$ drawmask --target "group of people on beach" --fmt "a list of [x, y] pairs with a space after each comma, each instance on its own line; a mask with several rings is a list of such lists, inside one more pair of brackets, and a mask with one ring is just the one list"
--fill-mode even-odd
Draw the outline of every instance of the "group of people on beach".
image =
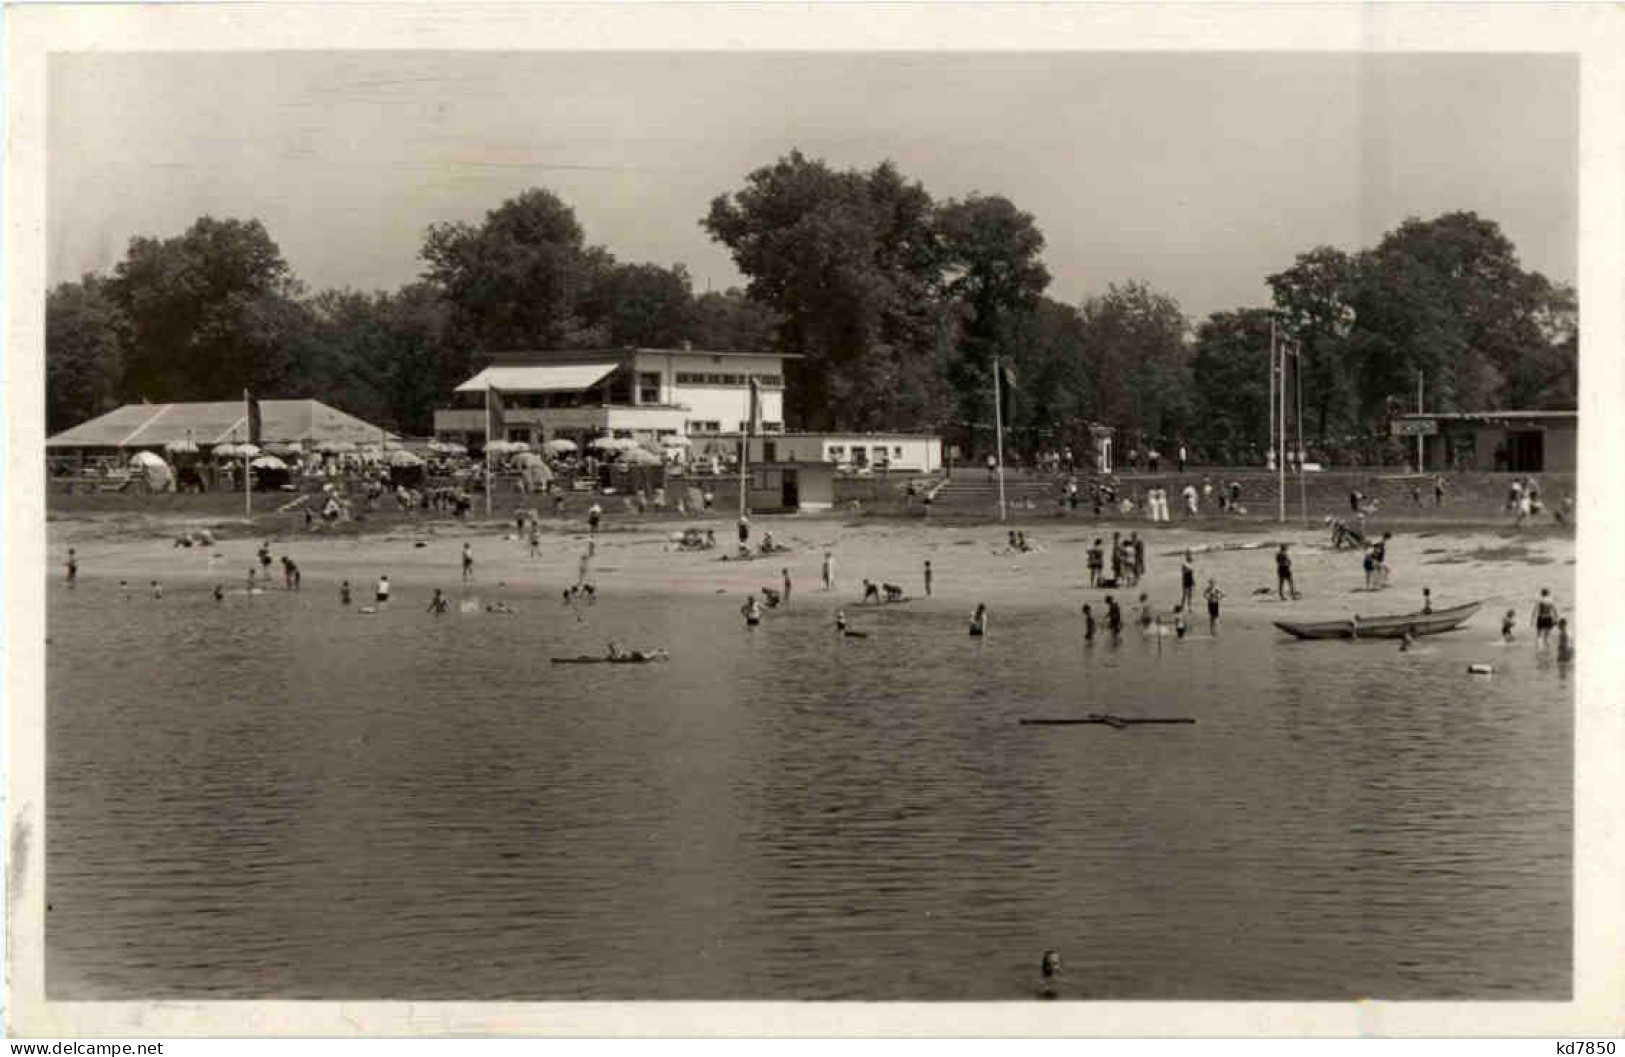
[[1137, 584], [1146, 570], [1145, 542], [1135, 530], [1125, 540], [1118, 531], [1113, 533], [1109, 552], [1110, 578], [1104, 576], [1108, 552], [1102, 547], [1102, 538], [1096, 538], [1085, 553], [1090, 587], [1131, 587]]

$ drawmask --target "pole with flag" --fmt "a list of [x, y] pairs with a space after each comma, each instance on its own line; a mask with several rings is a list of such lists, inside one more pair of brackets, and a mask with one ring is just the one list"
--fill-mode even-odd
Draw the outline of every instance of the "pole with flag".
[[741, 518], [748, 514], [748, 469], [749, 441], [759, 427], [761, 412], [761, 390], [759, 378], [751, 376], [749, 383], [749, 405], [740, 450], [740, 494], [739, 505]]
[[[253, 398], [249, 390], [245, 388], [244, 392], [245, 410], [249, 445], [257, 447], [261, 443], [262, 425], [259, 402]], [[245, 493], [245, 515], [252, 518], [252, 490], [250, 456], [249, 449], [245, 447], [243, 454], [243, 462]]]
[[995, 408], [995, 431], [999, 518], [1002, 523], [1006, 518], [1006, 503], [1002, 441], [1003, 435], [1002, 404], [1003, 400], [1002, 387], [1003, 368], [999, 356], [995, 353], [993, 364]]
[[493, 514], [493, 480], [491, 447], [493, 438], [499, 439], [506, 438], [501, 393], [493, 385], [487, 384], [485, 391], [486, 395], [486, 433], [484, 459], [485, 471], [486, 512], [488, 520]]

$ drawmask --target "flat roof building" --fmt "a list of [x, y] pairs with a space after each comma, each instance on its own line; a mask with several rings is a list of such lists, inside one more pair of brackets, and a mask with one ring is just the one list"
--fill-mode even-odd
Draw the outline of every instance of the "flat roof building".
[[500, 353], [495, 362], [456, 388], [450, 406], [436, 410], [434, 427], [437, 438], [479, 443], [485, 439], [487, 399], [499, 405], [502, 439], [536, 444], [558, 438], [580, 441], [602, 436], [653, 442], [672, 436], [697, 437], [742, 431], [750, 415], [750, 383], [755, 379], [760, 390], [760, 429], [766, 433], [783, 430], [784, 361], [793, 358], [784, 354], [683, 349], [628, 349]]
[[1574, 472], [1578, 467], [1578, 410], [1552, 410], [1548, 411], [1500, 411], [1457, 413], [1406, 413], [1392, 416], [1391, 435], [1401, 438], [1423, 437], [1423, 471], [1457, 470], [1524, 473], [1539, 472]]

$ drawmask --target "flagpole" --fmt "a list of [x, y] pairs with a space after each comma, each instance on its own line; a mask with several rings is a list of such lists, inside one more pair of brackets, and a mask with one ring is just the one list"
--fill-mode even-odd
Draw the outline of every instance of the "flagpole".
[[993, 363], [996, 431], [996, 448], [999, 519], [1002, 522], [1006, 520], [1006, 505], [1003, 458], [1002, 453], [1002, 411], [1001, 370], [999, 356], [995, 354]]
[[1295, 383], [1298, 448], [1298, 469], [1300, 484], [1300, 511], [1306, 527], [1309, 523], [1307, 507], [1305, 453], [1301, 377], [1301, 345], [1295, 345], [1294, 358], [1294, 379]]
[[[245, 516], [251, 520], [252, 514], [252, 498], [250, 456], [246, 448], [243, 452], [243, 468], [245, 500]], [[251, 400], [248, 390], [245, 389], [245, 419], [250, 437], [249, 443], [253, 443], [253, 421]]]
[[1267, 458], [1266, 469], [1273, 468], [1270, 464], [1275, 460], [1274, 448], [1276, 431], [1275, 413], [1276, 409], [1276, 324], [1272, 313], [1271, 320], [1269, 372], [1269, 388], [1268, 405], [1269, 427], [1267, 441]]
[[1279, 410], [1277, 416], [1278, 435], [1277, 456], [1276, 460], [1278, 477], [1278, 522], [1285, 523], [1285, 471], [1286, 453], [1285, 446], [1287, 434], [1286, 427], [1287, 402], [1286, 397], [1286, 354], [1284, 346], [1278, 346], [1275, 339], [1275, 328], [1272, 320], [1272, 353], [1278, 358], [1280, 374], [1280, 384], [1276, 387], [1279, 395]]
[[491, 386], [487, 381], [486, 388], [486, 520], [491, 520]]

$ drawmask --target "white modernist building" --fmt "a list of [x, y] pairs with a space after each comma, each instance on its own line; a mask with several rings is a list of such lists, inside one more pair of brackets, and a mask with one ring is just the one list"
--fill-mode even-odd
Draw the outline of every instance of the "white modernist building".
[[584, 352], [536, 352], [507, 354], [456, 388], [452, 406], [435, 411], [435, 432], [439, 439], [482, 443], [487, 430], [487, 403], [496, 404], [504, 439], [539, 443], [558, 438], [581, 442], [603, 436], [657, 443], [672, 436], [696, 439], [743, 431], [749, 423], [752, 380], [760, 393], [759, 427], [766, 434], [783, 430], [784, 354], [635, 348]]
[[[939, 436], [913, 433], [828, 433], [796, 432], [750, 438], [749, 457], [752, 463], [829, 463], [844, 471], [877, 471], [931, 473], [943, 467], [943, 445]], [[724, 439], [723, 444], [737, 446], [738, 437]], [[698, 454], [709, 454], [703, 445], [695, 449]]]

